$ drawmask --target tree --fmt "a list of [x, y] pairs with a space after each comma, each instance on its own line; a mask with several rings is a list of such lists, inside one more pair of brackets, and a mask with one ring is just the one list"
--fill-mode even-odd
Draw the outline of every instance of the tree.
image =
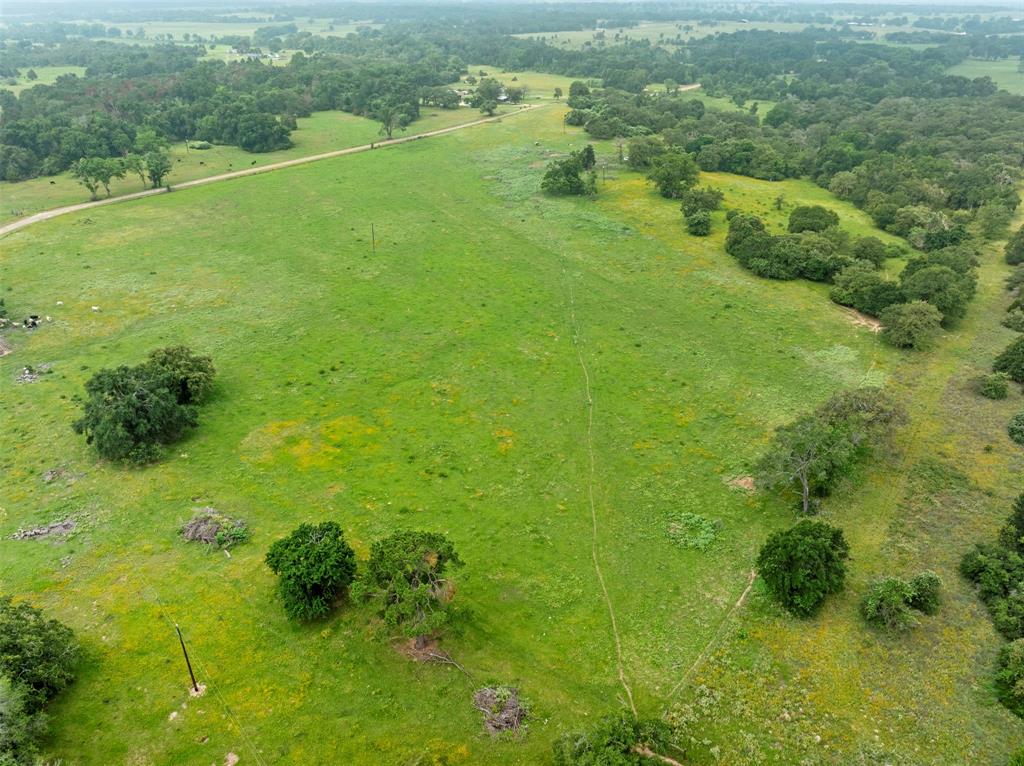
[[834, 276], [834, 284], [829, 293], [831, 299], [837, 303], [853, 307], [860, 311], [873, 316], [879, 316], [884, 309], [893, 304], [906, 302], [901, 286], [897, 283], [887, 279], [868, 264], [858, 262], [847, 267]]
[[901, 285], [904, 293], [909, 301], [920, 300], [929, 302], [942, 313], [944, 325], [963, 318], [973, 290], [969, 276], [959, 274], [947, 266], [936, 265], [923, 268], [914, 272], [908, 276], [901, 276]]
[[385, 135], [387, 140], [391, 140], [396, 129], [405, 130], [411, 120], [406, 113], [403, 105], [388, 101], [380, 101], [375, 104], [372, 114], [373, 118], [381, 124], [379, 135]]
[[488, 100], [483, 102], [480, 106], [480, 112], [489, 116], [493, 116], [497, 109], [497, 101]]
[[133, 145], [133, 152], [139, 155], [144, 155], [150, 152], [165, 150], [168, 146], [168, 141], [151, 128], [145, 128], [137, 131]]
[[882, 241], [876, 237], [872, 236], [865, 236], [857, 239], [854, 243], [851, 249], [851, 254], [854, 259], [867, 261], [872, 264], [877, 268], [882, 267], [889, 255], [888, 249]]
[[673, 741], [671, 728], [661, 719], [638, 719], [623, 713], [603, 717], [587, 730], [568, 733], [559, 738], [554, 745], [554, 766], [640, 766], [654, 761], [673, 766], [682, 766], [667, 754], [672, 751]]
[[553, 95], [555, 100], [560, 100], [563, 95], [563, 91], [561, 87], [554, 87]]
[[45, 734], [47, 727], [47, 718], [45, 714], [38, 712], [33, 713], [30, 709], [28, 695], [24, 686], [15, 682], [4, 674], [0, 674], [0, 763], [4, 766], [35, 766], [41, 762], [38, 758], [39, 744]]
[[570, 84], [569, 93], [569, 98], [580, 97], [584, 97], [590, 95], [590, 90], [584, 82], [576, 80]]
[[1012, 441], [1019, 445], [1024, 446], [1024, 410], [1011, 417], [1007, 427], [1007, 431], [1009, 436]]
[[151, 185], [154, 189], [160, 187], [164, 179], [170, 172], [172, 168], [171, 157], [164, 151], [150, 151], [143, 156], [142, 162]]
[[596, 164], [596, 156], [594, 148], [591, 144], [587, 144], [579, 153], [580, 163], [583, 170], [592, 170]]
[[103, 369], [94, 374], [85, 384], [86, 399], [83, 403], [83, 416], [72, 424], [75, 431], [86, 436], [88, 443], [94, 445], [101, 456], [109, 460], [126, 461], [138, 464], [149, 462], [159, 456], [160, 446], [176, 441], [185, 430], [198, 425], [197, 412], [193, 406], [179, 403], [180, 383], [171, 375], [153, 365], [146, 364], [133, 367], [121, 366], [115, 369]]
[[292, 146], [288, 128], [272, 114], [261, 112], [246, 112], [238, 118], [236, 132], [236, 141], [238, 146], [247, 152], [260, 153], [274, 151]]
[[918, 300], [905, 303], [893, 304], [882, 311], [879, 318], [883, 326], [882, 338], [891, 344], [899, 348], [922, 350], [932, 347], [941, 330], [942, 314], [936, 307], [925, 301]]
[[96, 199], [98, 189], [101, 185], [110, 197], [110, 183], [115, 178], [123, 178], [125, 174], [125, 168], [123, 162], [116, 158], [89, 157], [80, 159], [71, 165], [71, 173], [79, 182], [89, 190], [92, 199]]
[[687, 230], [690, 235], [697, 236], [709, 236], [711, 229], [711, 218], [710, 213], [704, 210], [699, 210], [690, 214], [685, 217]]
[[790, 213], [788, 231], [795, 234], [805, 231], [821, 232], [829, 228], [839, 226], [839, 217], [835, 212], [821, 206], [814, 205], [812, 206], [798, 206]]
[[571, 155], [568, 159], [551, 161], [548, 166], [541, 183], [541, 189], [546, 193], [554, 195], [582, 195], [586, 193], [586, 185], [581, 177], [582, 168], [578, 157]]
[[399, 531], [372, 544], [369, 560], [354, 589], [354, 595], [374, 602], [387, 626], [401, 629], [405, 634], [416, 639], [418, 649], [426, 645], [428, 636], [445, 626], [451, 618], [450, 603], [454, 590], [451, 582], [446, 576], [450, 570], [464, 565], [451, 542], [444, 534], [418, 531]]
[[1016, 639], [1002, 648], [998, 657], [994, 681], [997, 696], [1001, 703], [1018, 716], [1024, 717], [1024, 639]]
[[30, 82], [35, 81], [39, 77], [34, 69], [30, 68], [26, 73], [26, 77]]
[[993, 365], [993, 371], [1005, 373], [1012, 380], [1019, 383], [1024, 383], [1024, 336], [1014, 341], [1002, 352], [996, 358]]
[[653, 160], [651, 170], [647, 176], [657, 187], [661, 196], [670, 199], [679, 199], [687, 189], [695, 185], [699, 177], [699, 170], [691, 155], [679, 152], [668, 152]]
[[801, 417], [794, 422], [778, 428], [768, 451], [759, 464], [757, 470], [757, 484], [767, 489], [797, 483], [800, 489], [802, 514], [812, 513], [811, 495], [825, 492], [851, 462], [856, 451], [845, 424], [833, 424], [813, 414]]
[[171, 376], [177, 384], [178, 393], [177, 397], [179, 404], [187, 405], [199, 403], [211, 388], [216, 372], [210, 357], [196, 354], [184, 345], [153, 350], [149, 355], [149, 363]]
[[631, 168], [639, 170], [650, 168], [656, 159], [666, 154], [669, 149], [660, 137], [652, 136], [642, 136], [633, 139], [628, 143], [627, 163]]
[[773, 533], [762, 547], [757, 560], [757, 569], [772, 597], [795, 616], [810, 617], [817, 611], [825, 597], [843, 589], [845, 577], [845, 562], [849, 555], [848, 546], [841, 530], [824, 523], [804, 519], [788, 530]]
[[26, 709], [32, 713], [36, 712], [74, 681], [75, 668], [80, 656], [79, 645], [71, 629], [54, 619], [47, 618], [41, 611], [24, 602], [15, 603], [10, 596], [0, 597], [0, 676], [6, 676], [24, 689]]
[[1024, 264], [1024, 225], [1022, 225], [1008, 240], [1004, 248], [1004, 254], [1006, 263], [1010, 265], [1015, 265]]
[[344, 537], [342, 528], [336, 522], [328, 521], [316, 525], [302, 524], [287, 537], [274, 542], [266, 555], [266, 563], [279, 578], [279, 588], [286, 612], [291, 618], [305, 620], [317, 619], [327, 614], [335, 601], [352, 583], [356, 570], [355, 553]]
[[1012, 219], [1012, 211], [1000, 202], [990, 201], [981, 205], [976, 212], [976, 216], [982, 236], [987, 240], [999, 239]]

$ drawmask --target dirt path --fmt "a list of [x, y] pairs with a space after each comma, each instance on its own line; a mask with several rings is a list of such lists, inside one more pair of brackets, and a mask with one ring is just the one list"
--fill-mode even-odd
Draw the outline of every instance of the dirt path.
[[587, 487], [591, 524], [591, 555], [593, 566], [609, 616], [615, 648], [617, 675], [626, 695], [629, 706], [635, 719], [638, 714], [631, 687], [626, 678], [623, 660], [621, 639], [617, 624], [616, 613], [607, 588], [600, 563], [598, 531], [598, 521], [595, 498], [596, 462], [593, 440], [594, 414], [594, 403], [589, 372], [583, 356], [580, 337], [580, 330], [576, 315], [574, 289], [563, 264], [563, 277], [568, 285], [569, 295], [569, 310], [573, 344], [582, 374], [586, 399], [587, 417], [587, 426], [586, 439], [589, 463]]
[[0, 237], [31, 225], [63, 215], [87, 210], [105, 205], [128, 201], [258, 174], [341, 156], [388, 147], [422, 139], [446, 134], [483, 124], [497, 121], [545, 106], [545, 104], [532, 104], [523, 106], [517, 111], [476, 120], [423, 133], [375, 142], [241, 170], [206, 177], [173, 185], [163, 188], [151, 189], [123, 195], [45, 210], [0, 226]]

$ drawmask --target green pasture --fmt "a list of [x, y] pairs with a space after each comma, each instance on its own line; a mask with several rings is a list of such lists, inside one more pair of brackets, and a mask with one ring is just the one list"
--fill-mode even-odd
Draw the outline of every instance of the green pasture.
[[612, 45], [632, 41], [644, 40], [657, 44], [672, 45], [675, 39], [689, 40], [721, 33], [726, 34], [747, 30], [762, 30], [784, 32], [801, 31], [809, 25], [803, 23], [678, 20], [680, 21], [645, 21], [631, 27], [612, 27], [603, 29], [571, 30], [553, 32], [521, 33], [512, 36], [528, 39], [542, 39], [552, 46], [578, 49], [588, 45]]
[[[982, 610], [950, 570], [978, 529], [992, 529], [1022, 458], [994, 437], [1005, 407], [964, 393], [964, 364], [981, 370], [1003, 337], [995, 322], [1002, 272], [991, 253], [982, 272], [982, 307], [932, 355], [899, 355], [829, 300], [824, 285], [758, 280], [723, 253], [724, 213], [715, 213], [712, 237], [688, 237], [677, 204], [658, 197], [640, 175], [618, 167], [612, 142], [597, 143], [601, 182], [597, 200], [545, 198], [536, 192], [547, 161], [587, 142], [550, 107], [445, 136], [70, 215], [4, 237], [0, 279], [10, 311], [52, 316], [37, 332], [7, 332], [12, 353], [0, 359], [6, 431], [16, 446], [0, 455], [0, 589], [26, 597], [76, 628], [87, 651], [78, 681], [56, 703], [49, 756], [75, 764], [220, 763], [229, 752], [250, 763], [540, 764], [556, 736], [624, 705], [608, 611], [594, 574], [592, 538], [619, 627], [623, 670], [641, 713], [693, 719], [692, 763], [961, 763], [999, 764], [1024, 738], [1024, 727], [996, 704], [981, 680], [998, 643]], [[715, 644], [767, 534], [795, 520], [791, 500], [749, 493], [729, 483], [747, 475], [775, 428], [843, 387], [886, 383], [911, 398], [914, 420], [896, 454], [842, 487], [827, 507], [854, 544], [850, 590], [814, 621], [796, 622], [767, 607], [758, 589]], [[361, 558], [373, 540], [401, 527], [446, 531], [466, 562], [455, 597], [463, 612], [440, 644], [460, 666], [416, 663], [397, 651], [364, 607], [345, 605], [323, 622], [303, 626], [287, 621], [262, 558], [268, 546], [301, 521], [341, 521]], [[179, 343], [212, 354], [219, 383], [198, 429], [151, 468], [129, 469], [102, 463], [70, 428], [82, 383], [98, 368], [138, 362], [153, 347]], [[903, 643], [883, 644], [856, 615], [856, 596], [876, 572], [923, 562], [942, 571], [951, 605]], [[701, 181], [724, 189], [727, 204], [760, 213], [777, 229], [795, 204], [827, 203], [854, 235], [872, 232], [868, 218], [807, 181], [766, 182], [706, 173]], [[488, 737], [470, 696], [487, 681], [518, 685], [534, 710], [528, 732], [518, 740]], [[181, 542], [176, 530], [202, 505], [249, 520], [254, 540], [227, 556]], [[673, 543], [673, 518], [687, 510], [719, 523], [719, 538], [705, 554]], [[11, 532], [71, 516], [79, 525], [69, 541], [13, 541]], [[185, 630], [206, 696], [191, 700], [172, 623]], [[53, 365], [38, 384], [15, 384], [24, 365]], [[952, 467], [966, 478], [944, 491]]]
[[[378, 122], [339, 111], [313, 113], [309, 118], [298, 118], [298, 129], [290, 134], [295, 145], [289, 149], [275, 152], [254, 154], [233, 146], [219, 145], [206, 150], [186, 149], [183, 141], [170, 147], [174, 165], [168, 181], [172, 185], [196, 179], [369, 143], [380, 139]], [[88, 201], [89, 193], [66, 171], [56, 176], [46, 176], [19, 182], [0, 182], [0, 223], [50, 208]], [[448, 110], [423, 107], [421, 118], [409, 126], [405, 133], [397, 132], [396, 136], [413, 135], [480, 119], [482, 115], [477, 110], [466, 108]], [[144, 186], [137, 175], [129, 175], [111, 184], [111, 194], [115, 196], [142, 190]], [[515, 109], [515, 107], [500, 107], [498, 114]]]
[[60, 75], [71, 74], [81, 77], [85, 74], [85, 67], [73, 66], [42, 66], [34, 68], [38, 78], [30, 81], [27, 76], [28, 68], [20, 69], [13, 83], [6, 79], [0, 82], [0, 90], [7, 90], [17, 95], [27, 89], [39, 84], [52, 85]]
[[1017, 94], [1024, 94], [1024, 72], [1020, 72], [1020, 60], [1015, 58], [993, 60], [971, 59], [966, 60], [948, 70], [948, 74], [974, 78], [986, 76], [991, 78], [999, 88]]

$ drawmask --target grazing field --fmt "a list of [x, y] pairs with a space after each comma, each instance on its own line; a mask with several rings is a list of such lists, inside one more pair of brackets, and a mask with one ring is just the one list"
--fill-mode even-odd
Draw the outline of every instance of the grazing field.
[[1020, 72], [1020, 60], [1015, 58], [991, 60], [969, 59], [949, 69], [948, 74], [974, 78], [986, 76], [991, 78], [999, 88], [1003, 89], [1016, 94], [1024, 94], [1024, 72]]
[[[364, 144], [380, 140], [380, 124], [372, 120], [338, 111], [316, 112], [311, 117], [298, 119], [298, 129], [291, 134], [294, 146], [286, 150], [256, 154], [247, 152], [235, 146], [216, 145], [206, 150], [186, 149], [184, 142], [171, 145], [173, 168], [167, 180], [172, 185], [196, 179]], [[0, 181], [0, 223], [51, 208], [87, 201], [90, 194], [66, 171], [56, 176], [47, 176], [14, 183]], [[421, 118], [410, 125], [406, 133], [396, 132], [396, 136], [413, 135], [481, 119], [481, 114], [476, 110], [465, 107], [451, 110], [424, 108]], [[145, 188], [138, 176], [131, 174], [111, 184], [112, 196], [139, 191]], [[499, 107], [498, 114], [515, 108]]]
[[[76, 628], [89, 656], [77, 681], [53, 706], [52, 756], [81, 764], [221, 762], [230, 751], [247, 763], [357, 763], [373, 752], [381, 763], [538, 764], [557, 735], [625, 704], [620, 670], [642, 713], [694, 719], [693, 763], [1001, 764], [1024, 730], [979, 681], [998, 644], [979, 605], [950, 570], [976, 529], [991, 529], [1012, 489], [1001, 484], [1023, 461], [1002, 442], [983, 448], [1004, 406], [966, 395], [961, 361], [981, 368], [1005, 336], [993, 331], [1004, 271], [991, 252], [982, 271], [981, 308], [932, 355], [901, 356], [828, 300], [824, 285], [757, 280], [723, 253], [724, 212], [715, 213], [711, 238], [686, 236], [677, 204], [658, 198], [640, 175], [611, 166], [595, 201], [541, 198], [537, 190], [546, 160], [586, 141], [550, 107], [455, 134], [76, 214], [6, 236], [0, 278], [11, 313], [51, 314], [54, 320], [32, 334], [8, 333], [12, 353], [0, 359], [7, 430], [18, 442], [0, 458], [5, 490], [0, 513], [0, 582]], [[827, 506], [853, 543], [852, 589], [812, 622], [782, 618], [759, 595], [733, 615], [764, 537], [795, 519], [791, 502], [738, 488], [775, 427], [845, 387], [889, 382], [913, 397], [913, 421], [898, 455], [846, 483]], [[339, 520], [362, 557], [373, 539], [401, 527], [446, 531], [466, 562], [455, 599], [464, 611], [442, 645], [463, 668], [415, 662], [394, 649], [363, 607], [348, 606], [313, 626], [288, 622], [262, 558], [268, 546], [303, 521]], [[70, 428], [82, 383], [99, 367], [137, 363], [151, 348], [180, 342], [213, 355], [219, 383], [198, 429], [155, 466], [133, 471], [102, 463]], [[855, 609], [864, 582], [892, 563], [928, 562], [946, 577], [950, 606], [903, 643], [889, 645], [864, 627]], [[792, 205], [813, 202], [833, 207], [853, 234], [872, 231], [867, 217], [806, 181], [774, 183], [704, 173], [733, 206], [760, 212], [776, 229]], [[484, 734], [470, 695], [486, 681], [518, 685], [535, 713], [523, 739], [494, 739]], [[254, 540], [224, 557], [182, 542], [176, 531], [200, 505], [249, 520]], [[717, 537], [706, 552], [680, 546], [679, 519], [687, 511], [717, 523]], [[68, 541], [11, 541], [13, 531], [71, 517], [79, 525]], [[206, 696], [191, 701], [173, 629], [176, 621], [186, 633]], [[14, 384], [24, 365], [53, 365], [37, 384]], [[597, 143], [598, 162], [615, 157], [614, 144]], [[598, 559], [609, 589], [604, 600], [591, 557]]]
[[647, 41], [672, 47], [674, 39], [688, 40], [716, 34], [725, 34], [746, 30], [761, 30], [783, 32], [801, 31], [809, 25], [802, 23], [679, 20], [681, 21], [645, 21], [631, 27], [615, 27], [604, 29], [574, 30], [540, 33], [521, 33], [512, 36], [528, 39], [532, 38], [546, 41], [550, 45], [568, 48], [581, 48], [588, 45], [610, 45], [632, 41]]
[[20, 69], [13, 84], [5, 80], [0, 83], [0, 90], [7, 90], [17, 95], [24, 90], [40, 84], [53, 84], [60, 75], [73, 74], [80, 77], [85, 74], [85, 67], [75, 66], [54, 66], [44, 67], [34, 67], [38, 79], [30, 80], [27, 76], [28, 68]]

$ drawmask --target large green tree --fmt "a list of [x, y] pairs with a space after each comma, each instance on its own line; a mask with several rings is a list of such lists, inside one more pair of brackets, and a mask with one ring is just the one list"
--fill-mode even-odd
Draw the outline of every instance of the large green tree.
[[699, 178], [699, 168], [691, 156], [682, 152], [674, 151], [660, 155], [652, 160], [650, 170], [647, 177], [656, 185], [661, 196], [671, 199], [680, 199], [686, 191], [695, 185]]
[[356, 571], [355, 553], [344, 537], [343, 529], [336, 522], [327, 521], [316, 525], [302, 524], [287, 537], [274, 542], [266, 554], [266, 563], [279, 578], [279, 589], [286, 613], [293, 618], [303, 620], [317, 619], [327, 614], [352, 581]]
[[794, 615], [804, 617], [814, 615], [827, 595], [843, 590], [845, 581], [846, 561], [849, 555], [848, 545], [841, 530], [824, 523], [804, 519], [788, 530], [772, 533], [762, 548], [757, 559], [757, 570], [773, 598]]
[[0, 597], [0, 675], [6, 676], [25, 690], [25, 704], [30, 713], [38, 711], [72, 682], [80, 655], [79, 645], [71, 629], [54, 619], [48, 618], [39, 610], [24, 602], [14, 602], [10, 596]]
[[354, 595], [373, 602], [387, 625], [399, 629], [408, 636], [414, 638], [418, 647], [425, 646], [429, 635], [439, 630], [449, 622], [451, 616], [450, 605], [453, 590], [448, 576], [451, 570], [464, 565], [451, 542], [444, 534], [420, 531], [399, 531], [372, 544], [369, 561], [353, 589]]

